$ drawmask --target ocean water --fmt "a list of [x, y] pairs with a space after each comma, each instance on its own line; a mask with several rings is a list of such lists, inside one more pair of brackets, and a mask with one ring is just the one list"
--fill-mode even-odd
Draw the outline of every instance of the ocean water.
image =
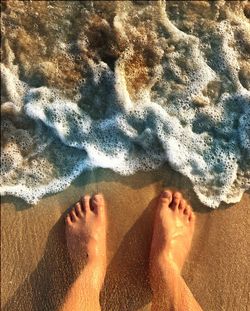
[[98, 167], [109, 168], [123, 175], [132, 174], [139, 170], [152, 170], [167, 162], [173, 169], [190, 178], [194, 189], [201, 202], [212, 208], [218, 207], [221, 202], [232, 203], [240, 200], [244, 191], [250, 188], [250, 4], [245, 1], [18, 1], [2, 2], [1, 107], [2, 120], [1, 175], [1, 195], [9, 194], [20, 197], [30, 203], [35, 203], [46, 194], [62, 191], [82, 172]]

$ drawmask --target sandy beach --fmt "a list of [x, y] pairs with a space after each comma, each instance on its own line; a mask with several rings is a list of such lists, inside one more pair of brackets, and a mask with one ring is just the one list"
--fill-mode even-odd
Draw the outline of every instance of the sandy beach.
[[108, 311], [115, 310], [123, 311], [142, 310], [150, 310], [151, 293], [147, 277], [148, 256], [151, 236], [154, 202], [163, 186], [181, 190], [191, 203], [197, 215], [196, 229], [191, 252], [183, 272], [184, 278], [204, 310], [214, 311], [227, 310], [246, 311], [249, 305], [249, 293], [250, 271], [248, 259], [250, 255], [250, 231], [249, 227], [250, 213], [250, 193], [245, 193], [240, 203], [229, 206], [224, 204], [217, 210], [211, 210], [200, 204], [193, 191], [190, 182], [186, 178], [165, 166], [156, 171], [146, 173], [142, 172], [133, 176], [123, 177], [108, 170], [101, 169], [83, 174], [65, 191], [45, 198], [36, 205], [32, 206], [12, 197], [3, 197], [1, 207], [1, 234], [2, 289], [1, 296], [2, 310], [7, 311], [56, 310], [72, 280], [71, 275], [71, 268], [65, 247], [63, 213], [84, 193], [103, 192], [106, 198], [109, 222], [108, 239], [108, 269], [101, 299], [102, 310]]
[[[72, 281], [72, 269], [66, 248], [64, 216], [68, 209], [84, 194], [103, 193], [106, 199], [108, 215], [108, 269], [100, 301], [103, 311], [123, 311], [150, 310], [152, 295], [148, 280], [148, 260], [157, 195], [165, 188], [181, 191], [193, 207], [197, 220], [192, 249], [183, 271], [183, 276], [198, 302], [206, 311], [250, 311], [250, 161], [250, 62], [250, 1], [11, 1], [1, 2], [2, 23], [1, 80], [1, 159], [0, 194], [4, 196], [1, 203], [1, 306], [3, 311], [57, 311]], [[248, 189], [239, 203], [228, 205], [219, 203], [237, 201], [242, 192]], [[41, 198], [38, 204], [30, 205], [24, 202], [34, 203]], [[202, 204], [212, 207], [221, 206], [214, 210]]]

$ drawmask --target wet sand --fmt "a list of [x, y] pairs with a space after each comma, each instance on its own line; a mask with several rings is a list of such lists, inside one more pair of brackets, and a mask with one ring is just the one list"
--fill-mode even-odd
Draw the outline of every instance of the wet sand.
[[102, 310], [113, 311], [150, 310], [151, 292], [148, 284], [147, 275], [148, 256], [152, 226], [154, 199], [164, 186], [180, 189], [190, 201], [197, 215], [197, 224], [192, 249], [183, 273], [187, 283], [204, 310], [214, 311], [225, 310], [247, 311], [249, 300], [250, 269], [249, 265], [250, 251], [250, 198], [249, 193], [245, 193], [241, 202], [231, 206], [223, 205], [219, 210], [211, 210], [200, 204], [191, 188], [191, 183], [185, 178], [165, 166], [156, 171], [147, 173], [138, 173], [134, 176], [122, 177], [108, 170], [101, 169], [83, 174], [67, 189], [61, 193], [44, 198], [38, 205], [31, 206], [18, 199], [11, 197], [3, 197], [1, 207], [1, 241], [2, 283], [1, 302], [3, 311], [56, 310], [71, 281], [71, 269], [65, 249], [63, 215], [66, 209], [84, 193], [103, 192], [107, 200], [109, 222], [108, 243], [108, 253], [109, 263], [105, 285], [102, 294]]

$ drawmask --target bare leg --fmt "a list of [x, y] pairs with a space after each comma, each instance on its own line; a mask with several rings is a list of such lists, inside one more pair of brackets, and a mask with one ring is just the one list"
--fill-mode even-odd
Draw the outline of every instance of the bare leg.
[[187, 311], [201, 311], [201, 308], [189, 289], [181, 275], [181, 270], [185, 261], [190, 248], [194, 230], [195, 218], [191, 208], [182, 197], [181, 193], [168, 191], [164, 191], [160, 196], [156, 212], [151, 248], [150, 259], [150, 282], [153, 293], [152, 308], [153, 311], [166, 311], [170, 310]]
[[87, 311], [100, 310], [99, 297], [100, 292], [104, 279], [106, 271], [106, 225], [107, 227], [106, 214], [103, 196], [100, 194], [91, 197], [85, 196], [72, 208], [65, 221], [66, 223], [66, 235], [67, 245], [72, 265], [77, 277], [67, 294], [65, 301], [60, 311], [78, 311], [82, 310]]

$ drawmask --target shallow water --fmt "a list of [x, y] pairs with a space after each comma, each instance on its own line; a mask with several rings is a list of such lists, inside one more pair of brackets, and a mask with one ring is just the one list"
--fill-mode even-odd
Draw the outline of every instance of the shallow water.
[[35, 202], [46, 194], [60, 191], [67, 187], [81, 172], [98, 167], [110, 168], [121, 174], [128, 175], [140, 170], [150, 170], [159, 166], [166, 161], [177, 171], [189, 177], [201, 202], [211, 207], [218, 207], [221, 201], [228, 203], [239, 201], [243, 193], [250, 185], [250, 22], [250, 7], [247, 1], [214, 2], [192, 1], [67, 1], [30, 2], [10, 1], [2, 4], [2, 98], [2, 137], [1, 194], [11, 194], [22, 198], [28, 202]]

